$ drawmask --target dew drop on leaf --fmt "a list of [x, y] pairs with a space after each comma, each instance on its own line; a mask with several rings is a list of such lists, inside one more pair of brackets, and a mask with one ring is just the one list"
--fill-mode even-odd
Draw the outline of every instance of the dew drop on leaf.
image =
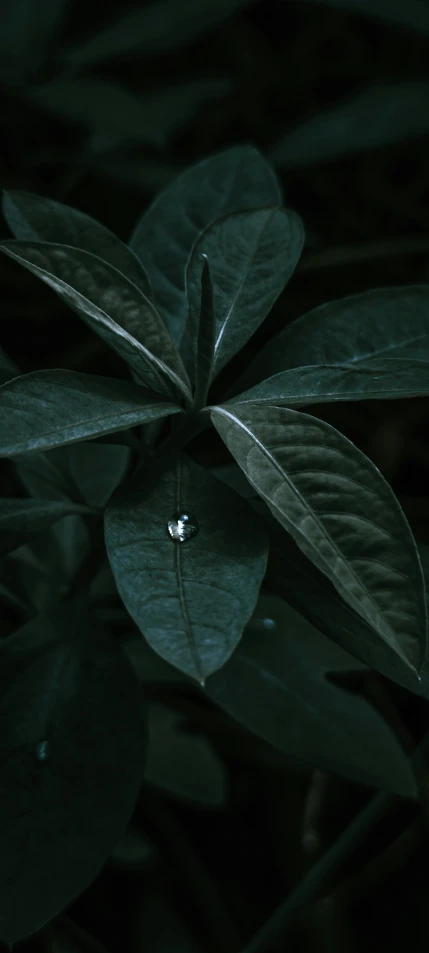
[[40, 761], [46, 760], [49, 755], [49, 743], [46, 739], [38, 744], [37, 749], [37, 756]]
[[168, 532], [171, 538], [175, 541], [181, 543], [185, 542], [195, 536], [199, 529], [199, 524], [197, 519], [192, 513], [186, 512], [179, 512], [181, 513], [176, 513], [168, 520]]

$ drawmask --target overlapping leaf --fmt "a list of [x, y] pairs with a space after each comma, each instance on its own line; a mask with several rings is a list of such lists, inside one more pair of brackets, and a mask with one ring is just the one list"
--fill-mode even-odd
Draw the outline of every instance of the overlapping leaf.
[[185, 292], [185, 269], [192, 248], [200, 233], [215, 220], [225, 215], [242, 209], [281, 204], [281, 194], [272, 169], [255, 148], [247, 146], [239, 146], [210, 157], [192, 167], [177, 178], [157, 197], [149, 209], [137, 223], [130, 244], [142, 262], [150, 278], [162, 317], [175, 342], [180, 345], [186, 327], [187, 307]]
[[426, 608], [424, 582], [415, 542], [405, 517], [391, 489], [373, 463], [348, 440], [326, 422], [287, 408], [247, 403], [212, 408], [213, 423], [250, 482], [278, 520], [291, 534], [300, 548], [333, 583], [342, 596], [373, 628], [411, 668], [419, 669], [426, 653]]
[[180, 395], [190, 400], [190, 386], [184, 366], [153, 304], [137, 286], [111, 265], [89, 252], [62, 244], [13, 241], [0, 244], [0, 250], [21, 264], [47, 284], [80, 315], [92, 329], [124, 358], [142, 380], [151, 388], [170, 397]]
[[195, 342], [200, 311], [201, 283], [204, 255], [208, 259], [213, 281], [216, 328], [214, 367], [215, 375], [240, 350], [266, 317], [295, 269], [303, 246], [304, 232], [301, 220], [293, 211], [272, 207], [233, 213], [215, 221], [200, 235], [193, 247], [186, 271], [186, 288], [190, 317], [190, 332]]
[[47, 528], [53, 523], [66, 516], [87, 509], [76, 504], [49, 500], [23, 499], [14, 499], [0, 498], [0, 557], [17, 548], [33, 536]]
[[[232, 653], [253, 610], [265, 570], [267, 555], [267, 540], [248, 504], [182, 453], [153, 464], [148, 473], [140, 471], [122, 484], [111, 500], [105, 514], [105, 534], [107, 550], [119, 592], [127, 609], [151, 646], [160, 655], [181, 670], [201, 682], [208, 674], [221, 666]], [[199, 532], [185, 543], [174, 542], [167, 532], [168, 521], [176, 513], [190, 511], [199, 521]]]
[[13, 456], [31, 451], [47, 450], [54, 447], [125, 429], [179, 412], [179, 407], [152, 394], [137, 385], [121, 380], [63, 370], [34, 371], [0, 386], [0, 456]]
[[278, 596], [264, 593], [259, 598], [254, 618], [269, 619], [271, 624], [263, 633], [249, 628], [227, 665], [208, 679], [205, 692], [235, 719], [292, 758], [315, 765], [325, 771], [334, 772], [360, 782], [393, 791], [406, 796], [416, 796], [416, 788], [410, 764], [383, 718], [362, 698], [339, 687], [327, 679], [332, 673], [358, 672], [362, 665], [327, 639]]
[[3, 642], [1, 651], [0, 702], [3, 729], [0, 755], [2, 775], [8, 781], [0, 787], [1, 903], [0, 938], [12, 944], [35, 932], [73, 900], [98, 873], [128, 823], [144, 773], [145, 721], [142, 694], [138, 680], [117, 642], [86, 620], [82, 608], [57, 605]]

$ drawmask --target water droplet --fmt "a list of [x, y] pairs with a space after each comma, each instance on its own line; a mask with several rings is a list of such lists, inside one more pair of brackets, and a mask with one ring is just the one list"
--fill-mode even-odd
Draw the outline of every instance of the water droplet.
[[422, 676], [419, 674], [417, 674], [417, 679], [420, 684], [422, 681]]
[[186, 512], [179, 512], [181, 513], [176, 513], [168, 520], [168, 532], [171, 538], [175, 541], [181, 543], [185, 542], [195, 536], [199, 529], [199, 524], [197, 519], [192, 513]]
[[272, 618], [266, 617], [268, 618], [254, 618], [249, 622], [248, 627], [255, 631], [274, 631], [277, 627], [276, 621]]
[[49, 742], [46, 740], [40, 742], [37, 748], [37, 755], [38, 759], [42, 761], [47, 759], [49, 755]]

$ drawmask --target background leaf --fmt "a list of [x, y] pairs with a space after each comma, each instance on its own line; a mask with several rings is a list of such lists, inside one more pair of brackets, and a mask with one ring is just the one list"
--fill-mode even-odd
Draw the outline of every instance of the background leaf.
[[[191, 321], [199, 312], [203, 256], [207, 257], [212, 273], [216, 319], [216, 332], [214, 370], [215, 375], [240, 350], [266, 317], [295, 269], [304, 243], [304, 233], [301, 220], [294, 212], [277, 208], [262, 208], [232, 214], [215, 221], [200, 235], [193, 247], [186, 271], [186, 290]], [[197, 337], [197, 327], [193, 328], [193, 337]]]
[[[139, 471], [122, 485], [114, 495], [105, 513], [105, 533], [107, 550], [119, 592], [127, 609], [151, 646], [165, 659], [200, 682], [211, 672], [222, 665], [233, 651], [252, 612], [264, 574], [267, 555], [267, 542], [264, 533], [254, 521], [247, 504], [183, 453], [155, 461], [147, 473]], [[195, 513], [200, 528], [196, 535], [183, 544], [175, 542], [168, 535], [167, 524], [173, 513], [182, 511]]]
[[129, 382], [58, 369], [34, 372], [14, 379], [0, 387], [0, 456], [13, 456], [33, 450], [46, 450], [53, 447], [124, 429], [178, 412], [180, 408]]
[[117, 643], [86, 620], [82, 608], [72, 611], [69, 604], [66, 609], [60, 606], [35, 619], [1, 645], [1, 706], [4, 731], [1, 752], [2, 772], [7, 782], [1, 789], [1, 851], [3, 860], [0, 887], [2, 914], [0, 934], [4, 942], [16, 942], [33, 933], [81, 893], [98, 872], [128, 823], [142, 779], [144, 766], [145, 722], [140, 684]]
[[379, 714], [362, 698], [339, 687], [328, 679], [328, 675], [359, 671], [361, 665], [327, 639], [278, 596], [262, 593], [254, 616], [272, 620], [272, 626], [262, 632], [248, 630], [226, 666], [207, 680], [206, 691], [208, 696], [248, 729], [293, 758], [316, 765], [323, 770], [343, 775], [357, 781], [408, 796], [416, 796], [416, 790], [411, 766], [390, 729]]
[[427, 0], [387, 0], [377, 0], [377, 4], [370, 0], [311, 0], [311, 3], [317, 3], [339, 8], [347, 13], [367, 16], [400, 26], [408, 27], [424, 34], [429, 34], [429, 11]]
[[48, 0], [42, 3], [35, 3], [31, 0], [3, 0], [0, 10], [0, 77], [3, 83], [20, 85], [31, 78], [43, 64], [48, 50], [53, 44], [65, 18], [69, 0]]
[[147, 297], [152, 296], [149, 280], [140, 262], [130, 249], [108, 229], [91, 217], [80, 211], [45, 197], [22, 191], [10, 191], [3, 194], [3, 214], [15, 238], [30, 242], [37, 241], [60, 243], [82, 249], [96, 255], [116, 268], [138, 287]]
[[88, 252], [65, 245], [50, 243], [30, 243], [22, 241], [1, 242], [0, 250], [21, 264], [47, 284], [71, 307], [76, 311], [91, 328], [125, 360], [148, 386], [171, 397], [176, 391], [190, 397], [189, 382], [181, 360], [159, 316], [150, 300], [137, 287], [115, 268]]
[[249, 146], [238, 146], [207, 158], [193, 166], [176, 179], [157, 197], [148, 210], [137, 223], [129, 244], [142, 262], [149, 275], [163, 320], [176, 343], [181, 344], [186, 325], [187, 309], [185, 290], [185, 268], [193, 246], [199, 235], [214, 220], [240, 209], [281, 204], [281, 194], [273, 170], [257, 150]]
[[268, 505], [273, 514], [294, 538], [300, 548], [331, 580], [342, 596], [411, 667], [418, 669], [425, 656], [427, 642], [425, 589], [420, 562], [413, 536], [396, 497], [374, 464], [345, 437], [324, 421], [296, 411], [284, 408], [248, 403], [212, 408], [213, 423], [250, 482]]
[[76, 504], [57, 501], [7, 498], [0, 498], [0, 557], [17, 548], [33, 536], [41, 532], [54, 522], [80, 509]]
[[[289, 168], [318, 163], [412, 139], [425, 134], [429, 131], [429, 118], [427, 108], [429, 93], [429, 81], [402, 81], [401, 83], [381, 84], [359, 91], [354, 95], [311, 117], [297, 128], [290, 131], [270, 150], [270, 160], [279, 167]], [[429, 7], [427, 13], [427, 26], [429, 31]]]

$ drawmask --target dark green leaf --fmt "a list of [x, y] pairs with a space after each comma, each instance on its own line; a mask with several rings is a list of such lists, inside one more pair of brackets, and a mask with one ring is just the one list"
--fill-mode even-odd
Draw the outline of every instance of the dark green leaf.
[[53, 523], [67, 515], [82, 509], [75, 504], [57, 501], [28, 499], [14, 499], [0, 498], [0, 557], [17, 548], [33, 536], [41, 532]]
[[[238, 384], [247, 386], [259, 380], [299, 366], [351, 365], [356, 369], [360, 364], [367, 369], [374, 369], [374, 377], [382, 366], [386, 374], [391, 367], [406, 379], [408, 362], [413, 361], [421, 381], [425, 362], [429, 362], [429, 284], [376, 289], [329, 302], [307, 312], [274, 337], [262, 350]], [[402, 361], [404, 370], [400, 373], [397, 361]], [[393, 359], [396, 363], [394, 367], [390, 363]]]
[[33, 450], [46, 450], [53, 447], [124, 429], [162, 417], [179, 412], [180, 408], [129, 382], [60, 369], [32, 372], [0, 386], [0, 456], [13, 456]]
[[206, 693], [235, 719], [289, 756], [360, 782], [408, 796], [417, 796], [410, 764], [390, 728], [366, 700], [339, 687], [327, 679], [329, 675], [357, 671], [363, 666], [332, 643], [292, 609], [285, 601], [274, 595], [261, 594], [255, 614], [265, 626], [265, 632], [247, 630], [240, 644], [225, 667], [207, 680]]
[[188, 0], [159, 0], [143, 7], [132, 8], [122, 18], [118, 18], [104, 30], [98, 29], [94, 36], [70, 51], [66, 59], [70, 66], [79, 68], [123, 56], [145, 53], [151, 55], [175, 49], [186, 45], [245, 5], [250, 0]]
[[[207, 257], [203, 255], [203, 260], [200, 278], [200, 302], [196, 301], [196, 288], [193, 301], [189, 301], [191, 323], [196, 325], [196, 350], [195, 373], [194, 410], [197, 411], [205, 407], [207, 396], [211, 383], [215, 350], [216, 328], [216, 318], [213, 291], [213, 285], [210, 267]], [[197, 313], [192, 313], [193, 306], [198, 308]], [[194, 348], [192, 342], [189, 348]], [[187, 273], [189, 275], [189, 265]]]
[[6, 191], [3, 196], [3, 214], [15, 238], [30, 242], [39, 241], [54, 243], [58, 242], [88, 251], [109, 263], [123, 274], [138, 287], [147, 297], [151, 296], [150, 282], [139, 260], [130, 249], [107, 228], [83, 212], [50, 199], [23, 191]]
[[427, 360], [385, 358], [381, 361], [372, 361], [367, 367], [359, 362], [356, 366], [352, 364], [326, 366], [320, 365], [292, 368], [268, 378], [247, 391], [233, 398], [233, 402], [250, 402], [294, 406], [303, 406], [307, 404], [374, 399], [395, 399], [429, 394], [429, 354]]
[[52, 936], [53, 940], [52, 949], [52, 953], [109, 953], [106, 949], [99, 941], [69, 918], [65, 916], [56, 917], [52, 925]]
[[149, 724], [145, 776], [145, 781], [179, 799], [191, 803], [217, 807], [224, 805], [227, 795], [227, 780], [225, 768], [211, 745], [202, 735], [186, 730], [183, 717], [160, 703], [151, 702], [149, 706]]
[[376, 4], [373, 0], [310, 0], [314, 2], [338, 8], [348, 13], [362, 15], [381, 20], [396, 25], [410, 28], [424, 34], [429, 34], [429, 9], [427, 0], [387, 0], [377, 0]]
[[0, 9], [0, 78], [3, 83], [22, 85], [43, 66], [47, 53], [62, 25], [68, 4], [68, 0], [46, 0], [42, 3], [36, 3], [32, 0], [3, 0]]
[[190, 400], [190, 386], [184, 366], [154, 306], [138, 287], [115, 268], [89, 252], [62, 244], [9, 241], [0, 244], [0, 250], [21, 264], [47, 284], [80, 315], [95, 332], [121, 355], [149, 387], [170, 397], [178, 393]]
[[[199, 310], [203, 256], [207, 256], [213, 280], [216, 332], [214, 368], [215, 375], [240, 350], [266, 317], [295, 269], [303, 246], [304, 234], [301, 220], [291, 211], [278, 208], [261, 208], [230, 214], [212, 223], [199, 237], [193, 247], [186, 271], [186, 288], [189, 305], [191, 329]], [[197, 331], [194, 326], [193, 335], [195, 341]]]
[[13, 360], [8, 356], [4, 350], [0, 346], [0, 385], [18, 375], [20, 372], [17, 366]]
[[115, 869], [130, 872], [146, 872], [154, 867], [159, 865], [160, 857], [157, 848], [151, 839], [140, 829], [130, 824], [127, 831], [120, 839], [116, 845], [109, 859], [109, 865]]
[[[148, 473], [139, 471], [122, 485], [114, 495], [105, 513], [106, 545], [118, 589], [128, 611], [154, 650], [182, 671], [201, 682], [211, 672], [223, 665], [238, 642], [255, 604], [264, 574], [267, 556], [267, 540], [247, 504], [184, 454], [177, 454], [153, 464]], [[191, 512], [199, 522], [198, 533], [183, 543], [173, 541], [168, 532], [168, 521], [177, 512]]]
[[426, 608], [423, 576], [414, 538], [399, 504], [390, 487], [373, 463], [345, 437], [324, 421], [299, 412], [281, 407], [244, 403], [212, 408], [213, 423], [250, 482], [278, 520], [293, 537], [300, 548], [333, 583], [345, 600], [356, 610], [411, 668], [419, 669], [426, 652]]
[[[310, 165], [412, 139], [426, 134], [429, 130], [429, 115], [427, 107], [429, 96], [429, 81], [403, 81], [399, 83], [379, 85], [368, 88], [309, 119], [297, 128], [286, 134], [270, 152], [270, 159], [275, 165], [285, 168]], [[429, 6], [427, 16], [429, 29]]]
[[81, 607], [54, 607], [49, 613], [39, 616], [2, 644], [0, 673], [3, 734], [0, 757], [3, 780], [0, 796], [2, 870], [0, 874], [1, 919], [0, 934], [3, 941], [15, 943], [33, 933], [70, 903], [93, 880], [127, 826], [144, 773], [145, 722], [141, 686], [117, 642], [86, 619]]
[[112, 493], [125, 477], [130, 464], [131, 452], [128, 447], [111, 444], [104, 444], [85, 442], [71, 445], [63, 449], [65, 463], [71, 476], [79, 490], [82, 497], [90, 506], [105, 507]]
[[185, 268], [193, 246], [199, 235], [210, 223], [222, 216], [240, 209], [281, 204], [282, 198], [273, 170], [257, 150], [249, 146], [239, 146], [209, 157], [186, 171], [169, 185], [155, 200], [149, 209], [137, 223], [130, 244], [148, 272], [163, 319], [175, 342], [180, 345], [184, 334], [187, 316], [185, 288]]
[[94, 137], [109, 137], [112, 146], [141, 142], [162, 148], [191, 120], [200, 107], [230, 91], [231, 85], [228, 80], [220, 78], [203, 78], [156, 90], [150, 94], [138, 95], [115, 82], [95, 77], [62, 79], [35, 88], [31, 94], [31, 99], [44, 109], [72, 122], [83, 123]]

